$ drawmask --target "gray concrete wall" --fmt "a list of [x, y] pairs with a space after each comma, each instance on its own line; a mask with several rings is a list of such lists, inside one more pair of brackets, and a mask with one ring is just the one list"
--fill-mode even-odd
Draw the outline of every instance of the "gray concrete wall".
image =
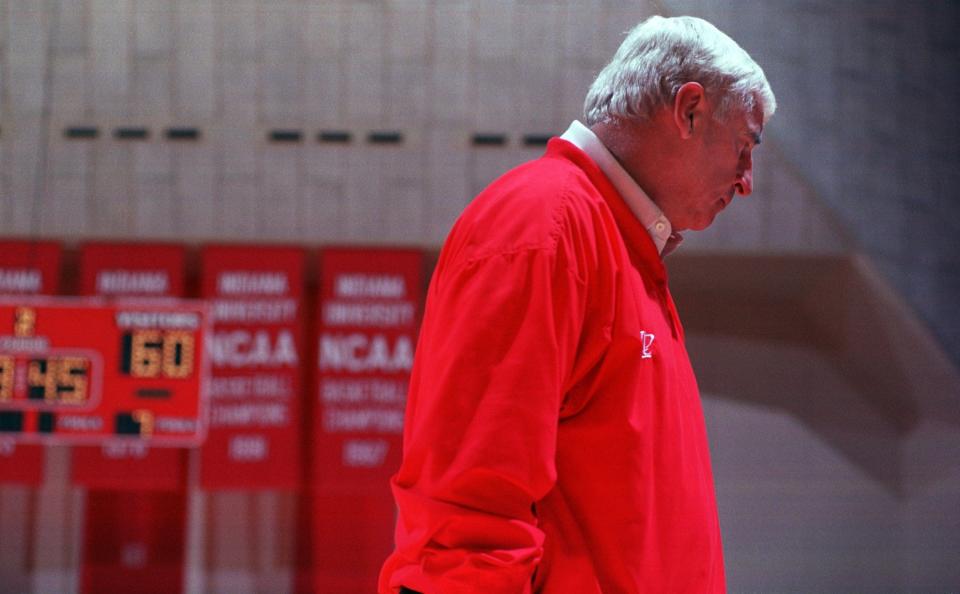
[[[957, 181], [957, 3], [800, 0], [651, 1], [565, 0], [3, 0], [0, 4], [0, 236], [82, 239], [91, 238], [379, 243], [438, 246], [463, 205], [494, 176], [543, 150], [523, 143], [526, 134], [556, 134], [578, 115], [586, 87], [630, 26], [653, 12], [704, 15], [738, 40], [765, 68], [781, 103], [756, 157], [757, 180], [755, 196], [737, 203], [707, 232], [689, 235], [685, 250], [807, 253], [866, 250], [960, 361], [960, 317], [953, 313], [960, 290]], [[960, 499], [956, 428], [931, 421], [897, 449], [898, 460], [920, 452], [941, 462], [935, 473], [914, 469], [916, 488], [907, 496], [892, 491], [797, 421], [722, 393], [706, 401], [733, 592], [942, 592], [960, 589], [955, 561]], [[16, 567], [0, 566], [0, 575], [40, 591], [75, 588], [75, 525], [65, 521], [64, 532], [37, 526], [33, 539], [60, 552], [51, 557], [1, 539]], [[6, 535], [32, 532], [17, 509], [35, 500], [57, 518], [75, 518], [83, 496], [60, 488], [37, 494], [0, 490], [0, 521]], [[261, 576], [197, 554], [192, 557], [190, 582], [218, 591], [256, 591]], [[400, 144], [371, 145], [367, 133], [386, 130], [403, 134]], [[317, 142], [319, 130], [347, 131], [354, 140], [346, 144]], [[275, 128], [302, 131], [301, 142], [279, 143], [266, 139]], [[474, 133], [504, 134], [504, 146], [473, 147]], [[126, 141], [113, 136], [118, 127], [146, 127], [147, 139]], [[169, 140], [164, 130], [184, 126], [198, 129], [198, 140]], [[94, 139], [67, 139], [63, 131], [80, 125], [98, 129]], [[227, 542], [235, 524], [222, 531], [193, 537], [193, 541]], [[207, 515], [220, 518], [233, 502], [210, 500]], [[25, 558], [37, 564], [32, 576], [21, 572]]]
[[778, 96], [779, 110], [768, 130], [798, 173], [907, 299], [946, 346], [956, 363], [960, 363], [960, 318], [955, 311], [960, 298], [960, 156], [960, 113], [955, 108], [960, 92], [960, 41], [955, 33], [960, 22], [960, 4], [946, 0], [918, 2], [841, 0], [668, 0], [663, 3], [671, 14], [690, 14], [707, 18], [739, 41], [762, 64]]
[[[537, 157], [543, 148], [524, 144], [525, 135], [556, 135], [580, 114], [584, 92], [628, 27], [656, 9], [650, 3], [577, 0], [526, 2], [506, 0], [424, 2], [418, 1], [160, 0], [11, 0], [0, 5], [0, 127], [0, 234], [75, 239], [91, 237], [385, 243], [437, 246], [468, 199], [509, 166]], [[737, 208], [710, 233], [691, 239], [692, 248], [803, 250], [839, 250], [843, 235], [810, 190], [775, 150], [758, 153], [757, 198], [751, 207]], [[320, 130], [345, 130], [354, 136], [349, 144], [319, 143], [315, 137]], [[370, 145], [367, 133], [386, 130], [404, 134], [400, 145]], [[198, 128], [199, 141], [167, 140], [164, 130], [182, 125]], [[301, 131], [301, 142], [275, 143], [266, 139], [275, 128]], [[475, 147], [470, 142], [475, 133], [503, 134], [504, 146]], [[118, 127], [145, 127], [147, 139], [122, 141], [113, 136]], [[63, 132], [76, 126], [96, 127], [99, 137], [72, 141]]]

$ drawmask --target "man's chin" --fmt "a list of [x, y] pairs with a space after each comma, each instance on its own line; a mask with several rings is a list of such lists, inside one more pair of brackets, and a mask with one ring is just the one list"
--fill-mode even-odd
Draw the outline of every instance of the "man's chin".
[[691, 223], [687, 227], [680, 229], [675, 229], [678, 231], [688, 230], [697, 231], [702, 231], [712, 225], [716, 216], [716, 213], [707, 215]]

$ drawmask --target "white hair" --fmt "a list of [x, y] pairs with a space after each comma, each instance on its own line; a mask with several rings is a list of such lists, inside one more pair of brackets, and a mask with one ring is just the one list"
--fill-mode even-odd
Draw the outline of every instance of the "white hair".
[[630, 31], [611, 61], [599, 74], [588, 91], [584, 106], [584, 117], [588, 125], [620, 119], [648, 119], [656, 108], [671, 105], [680, 87], [687, 82], [699, 82], [708, 96], [719, 102], [713, 116], [719, 119], [736, 106], [751, 112], [759, 102], [763, 112], [763, 121], [767, 122], [776, 109], [776, 100], [762, 69], [738, 44], [711, 24], [696, 17], [668, 17], [652, 16], [639, 24]]

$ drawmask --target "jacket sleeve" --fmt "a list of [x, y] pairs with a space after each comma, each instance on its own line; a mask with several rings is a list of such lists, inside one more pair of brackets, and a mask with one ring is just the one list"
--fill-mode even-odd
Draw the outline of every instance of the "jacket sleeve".
[[585, 285], [564, 249], [535, 248], [490, 256], [437, 272], [431, 289], [412, 376], [404, 435], [404, 463], [391, 483], [399, 510], [395, 550], [381, 573], [380, 592], [397, 592], [402, 585], [427, 594], [466, 592], [529, 593], [531, 578], [543, 552], [543, 534], [538, 528], [533, 504], [547, 494], [556, 481], [555, 452], [561, 400], [574, 358], [586, 304]]

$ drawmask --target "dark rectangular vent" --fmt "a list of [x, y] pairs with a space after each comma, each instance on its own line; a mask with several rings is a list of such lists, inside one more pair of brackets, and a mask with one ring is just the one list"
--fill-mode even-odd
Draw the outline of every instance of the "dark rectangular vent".
[[171, 127], [166, 130], [166, 138], [170, 140], [198, 140], [200, 136], [200, 132], [197, 128], [189, 127]]
[[122, 127], [115, 129], [113, 134], [115, 139], [122, 140], [144, 140], [148, 138], [149, 132], [146, 128], [140, 127]]
[[325, 130], [319, 132], [317, 136], [317, 141], [325, 143], [348, 143], [352, 141], [352, 136], [350, 132], [339, 130]]
[[505, 134], [487, 133], [475, 133], [472, 138], [472, 144], [475, 146], [503, 146], [507, 143], [507, 138]]
[[40, 412], [38, 416], [38, 431], [42, 433], [51, 433], [54, 431], [55, 423], [55, 417], [53, 412]]
[[119, 435], [141, 435], [141, 424], [135, 420], [133, 415], [129, 413], [117, 413], [115, 416], [115, 433]]
[[272, 130], [269, 134], [269, 139], [271, 142], [286, 143], [298, 143], [302, 141], [302, 132], [298, 130], [286, 129], [278, 129], [276, 130]]
[[99, 131], [97, 127], [89, 126], [73, 126], [65, 128], [64, 133], [65, 137], [71, 139], [94, 139], [98, 137]]
[[547, 134], [528, 134], [523, 137], [523, 144], [528, 147], [539, 146], [543, 146], [547, 144], [551, 137], [551, 135]]
[[0, 411], [0, 431], [7, 432], [19, 432], [23, 431], [24, 423], [23, 412], [19, 411]]
[[375, 144], [399, 144], [403, 142], [403, 134], [397, 131], [375, 131], [368, 134], [368, 142]]
[[171, 390], [164, 388], [138, 388], [135, 395], [139, 398], [156, 399], [166, 399], [172, 396]]

